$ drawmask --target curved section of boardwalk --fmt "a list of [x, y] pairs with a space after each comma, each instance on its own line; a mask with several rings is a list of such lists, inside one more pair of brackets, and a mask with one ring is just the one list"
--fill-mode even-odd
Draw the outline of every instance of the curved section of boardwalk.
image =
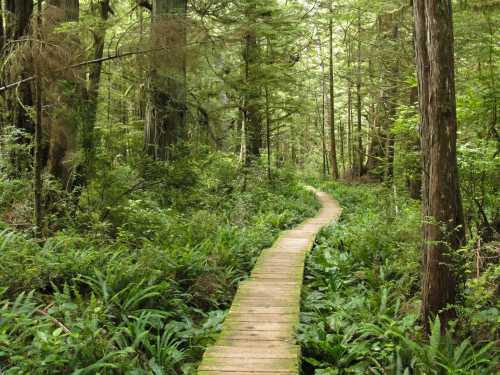
[[299, 349], [294, 340], [296, 326], [299, 320], [300, 301], [305, 255], [312, 247], [315, 237], [322, 227], [339, 218], [342, 208], [325, 193], [309, 188], [316, 194], [323, 206], [317, 216], [307, 220], [294, 229], [283, 232], [272, 248], [264, 250], [258, 260], [249, 279], [241, 283], [223, 327], [222, 333], [215, 344], [206, 351], [198, 371], [198, 375], [290, 375], [299, 373]]

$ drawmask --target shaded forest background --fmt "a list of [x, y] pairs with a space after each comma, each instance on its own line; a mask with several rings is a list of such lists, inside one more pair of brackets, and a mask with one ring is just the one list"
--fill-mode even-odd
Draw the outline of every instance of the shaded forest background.
[[[214, 339], [239, 281], [245, 277], [262, 248], [270, 245], [278, 232], [299, 222], [318, 208], [313, 196], [300, 187], [303, 180], [328, 190], [347, 208], [344, 223], [323, 233], [309, 261], [304, 298], [305, 313], [299, 336], [305, 354], [304, 371], [328, 374], [386, 370], [390, 373], [492, 373], [498, 355], [500, 226], [498, 105], [500, 2], [493, 0], [453, 1], [454, 66], [445, 64], [455, 78], [457, 125], [456, 159], [463, 210], [462, 240], [447, 265], [457, 286], [451, 316], [439, 313], [445, 321], [420, 319], [422, 274], [420, 226], [429, 224], [420, 215], [426, 152], [422, 152], [422, 126], [417, 75], [414, 8], [408, 1], [388, 0], [289, 1], [273, 0], [133, 0], [2, 0], [0, 29], [0, 374], [104, 373], [193, 373], [204, 348]], [[350, 305], [359, 315], [349, 315], [329, 292], [349, 298], [360, 297]], [[444, 337], [433, 347], [432, 337]], [[446, 321], [455, 321], [445, 334]]]

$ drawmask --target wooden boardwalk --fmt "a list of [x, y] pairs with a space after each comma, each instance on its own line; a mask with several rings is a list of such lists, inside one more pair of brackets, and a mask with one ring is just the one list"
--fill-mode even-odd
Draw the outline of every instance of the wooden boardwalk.
[[317, 216], [307, 220], [294, 229], [283, 232], [272, 248], [264, 250], [258, 260], [249, 279], [241, 283], [224, 324], [223, 329], [215, 345], [207, 349], [198, 371], [198, 375], [295, 375], [299, 374], [300, 348], [295, 343], [295, 328], [299, 320], [300, 303], [305, 255], [312, 247], [315, 237], [322, 227], [339, 218], [341, 210], [338, 204], [325, 193], [310, 188], [317, 196], [323, 206]]

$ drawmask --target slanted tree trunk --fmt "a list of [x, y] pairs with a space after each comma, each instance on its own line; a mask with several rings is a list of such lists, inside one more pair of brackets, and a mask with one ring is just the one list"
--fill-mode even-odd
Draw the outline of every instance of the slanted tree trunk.
[[415, 39], [421, 121], [421, 138], [423, 173], [422, 210], [424, 222], [423, 227], [423, 261], [424, 271], [422, 289], [422, 317], [426, 333], [429, 334], [429, 320], [439, 315], [444, 331], [449, 320], [456, 316], [453, 305], [456, 301], [457, 291], [457, 278], [453, 265], [456, 256], [455, 252], [465, 241], [464, 221], [460, 196], [456, 152], [457, 124], [454, 73], [453, 36], [451, 0], [414, 0], [415, 32]]
[[186, 25], [187, 0], [153, 0], [152, 5], [152, 43], [154, 48], [160, 50], [152, 54], [151, 64], [148, 81], [148, 102], [146, 106], [145, 132], [144, 137], [146, 154], [155, 160], [169, 161], [174, 155], [174, 148], [184, 137], [186, 133]]
[[339, 174], [338, 165], [336, 145], [335, 122], [335, 100], [334, 96], [335, 92], [334, 87], [334, 77], [333, 54], [333, 1], [330, 1], [329, 33], [329, 87], [330, 95], [329, 99], [330, 127], [330, 141], [331, 165], [332, 177], [335, 181], [339, 178]]

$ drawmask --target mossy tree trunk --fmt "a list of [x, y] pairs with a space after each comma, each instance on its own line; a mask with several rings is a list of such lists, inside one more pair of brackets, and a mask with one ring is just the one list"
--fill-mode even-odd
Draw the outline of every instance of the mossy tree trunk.
[[[21, 144], [28, 144], [30, 141], [30, 136], [34, 134], [35, 128], [34, 122], [26, 110], [26, 108], [32, 107], [34, 103], [32, 85], [27, 82], [19, 85], [14, 94], [18, 98], [10, 96], [7, 98], [8, 106], [12, 109], [7, 119], [8, 123], [20, 131], [17, 141]], [[8, 45], [8, 41], [13, 41], [21, 39], [27, 36], [30, 30], [30, 24], [33, 11], [33, 0], [7, 0], [5, 4], [6, 13], [4, 15], [5, 26], [3, 40], [4, 53], [8, 53], [7, 50], [12, 50], [13, 46]], [[24, 79], [28, 77], [33, 73], [28, 66], [23, 66], [20, 70], [20, 78]], [[14, 161], [18, 168], [24, 161], [18, 160], [22, 156], [16, 155]]]
[[260, 157], [260, 150], [262, 146], [262, 123], [261, 114], [259, 108], [260, 88], [257, 82], [258, 74], [258, 64], [260, 51], [255, 30], [249, 29], [245, 35], [243, 56], [245, 65], [244, 80], [245, 80], [244, 107], [244, 112], [247, 135], [246, 139], [247, 145], [247, 156], [246, 160], [249, 164], [254, 160]]
[[429, 334], [429, 320], [438, 315], [444, 332], [448, 322], [456, 316], [454, 306], [456, 301], [458, 284], [456, 270], [453, 265], [457, 257], [456, 250], [465, 243], [464, 221], [460, 196], [456, 150], [457, 127], [454, 68], [452, 15], [451, 0], [414, 0], [415, 32], [415, 39], [420, 109], [421, 113], [421, 140], [423, 171], [422, 205], [423, 217], [423, 263], [424, 271], [422, 289], [422, 316], [426, 333]]
[[154, 0], [152, 4], [152, 19], [151, 36], [153, 48], [158, 50], [152, 55], [148, 83], [148, 101], [146, 107], [145, 130], [144, 135], [145, 153], [155, 160], [168, 160], [172, 158], [175, 146], [185, 137], [186, 131], [186, 22], [187, 0]]
[[329, 102], [330, 124], [330, 150], [332, 179], [336, 180], [339, 178], [339, 174], [337, 154], [336, 140], [335, 127], [335, 100], [334, 77], [333, 54], [333, 1], [330, 1], [329, 34]]

